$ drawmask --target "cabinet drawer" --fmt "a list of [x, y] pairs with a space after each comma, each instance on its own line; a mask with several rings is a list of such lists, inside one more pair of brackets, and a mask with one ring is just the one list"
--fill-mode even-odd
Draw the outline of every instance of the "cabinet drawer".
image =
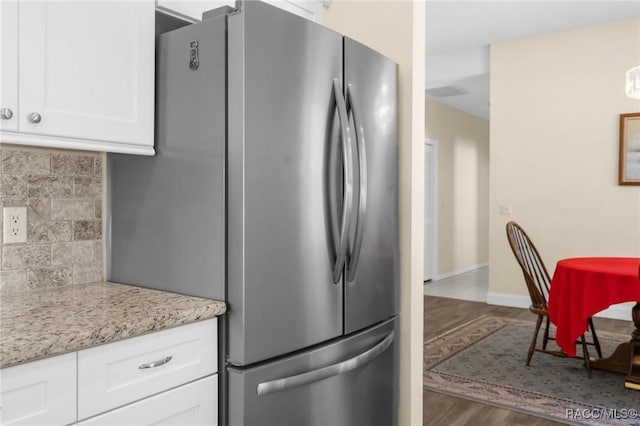
[[208, 377], [121, 408], [79, 423], [78, 426], [102, 426], [125, 425], [136, 425], [140, 426], [161, 424], [181, 426], [188, 425], [194, 426], [217, 425], [217, 374]]
[[76, 353], [74, 352], [0, 370], [0, 405], [0, 425], [65, 425], [76, 421]]
[[216, 372], [217, 368], [217, 323], [216, 318], [178, 327], [85, 350], [78, 352], [78, 417], [82, 419], [117, 407]]

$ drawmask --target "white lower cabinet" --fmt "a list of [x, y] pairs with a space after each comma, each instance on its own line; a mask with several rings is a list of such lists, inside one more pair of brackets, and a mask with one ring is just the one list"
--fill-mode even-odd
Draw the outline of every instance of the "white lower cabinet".
[[0, 370], [0, 425], [65, 425], [76, 421], [76, 353], [69, 353]]
[[98, 426], [135, 425], [139, 426], [156, 425], [194, 426], [217, 425], [217, 374], [159, 394], [145, 399], [141, 401], [106, 413], [78, 423], [79, 426]]
[[216, 320], [208, 320], [181, 327], [173, 328], [142, 336], [84, 350], [78, 352], [78, 418], [82, 419], [123, 405], [217, 372], [217, 331]]
[[0, 425], [109, 425], [217, 425], [218, 384], [217, 371], [217, 319], [206, 320], [67, 354], [61, 355], [0, 370]]

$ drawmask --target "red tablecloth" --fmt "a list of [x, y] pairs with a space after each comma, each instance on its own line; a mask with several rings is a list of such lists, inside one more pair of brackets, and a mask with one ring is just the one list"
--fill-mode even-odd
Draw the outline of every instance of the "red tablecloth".
[[570, 356], [575, 356], [576, 350], [575, 342], [588, 328], [587, 319], [614, 304], [631, 301], [640, 301], [640, 280], [638, 276], [638, 270], [640, 263], [640, 258], [633, 258], [593, 257], [591, 258], [575, 258], [565, 259], [558, 262], [551, 282], [548, 304], [549, 316], [550, 321], [556, 325], [556, 344]]

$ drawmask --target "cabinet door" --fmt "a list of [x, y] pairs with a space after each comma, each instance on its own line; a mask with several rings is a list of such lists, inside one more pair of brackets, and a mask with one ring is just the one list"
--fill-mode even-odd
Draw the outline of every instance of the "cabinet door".
[[[181, 0], [156, 0], [157, 8], [161, 12], [192, 22], [199, 22], [202, 18], [202, 13], [222, 6], [228, 6], [235, 7], [235, 0], [211, 0], [207, 1], [199, 0], [193, 0], [189, 1]], [[322, 19], [322, 4], [320, 0], [261, 0], [285, 10], [303, 17], [312, 21], [320, 23]]]
[[83, 350], [78, 352], [78, 418], [85, 418], [117, 407], [216, 372], [217, 368], [217, 319], [210, 319], [141, 336]]
[[235, 7], [235, 0], [210, 0], [206, 1], [202, 0], [157, 0], [156, 2], [158, 10], [166, 14], [185, 20], [192, 22], [196, 22], [201, 21], [203, 12], [209, 11], [224, 6]]
[[0, 411], [0, 425], [65, 425], [76, 421], [76, 353], [74, 352], [0, 370], [1, 391], [0, 396], [2, 407]]
[[18, 94], [18, 5], [17, 1], [8, 0], [0, 2], [0, 74], [1, 78], [0, 83], [0, 108], [4, 110], [0, 119], [0, 129], [7, 130], [17, 130]]
[[154, 2], [146, 1], [124, 2], [65, 2], [21, 1], [19, 17], [19, 56], [20, 76], [19, 91], [20, 103], [19, 128], [21, 132], [61, 137], [99, 140], [151, 146], [153, 141], [154, 53]]
[[138, 402], [79, 423], [80, 426], [147, 425], [181, 426], [185, 425], [196, 426], [216, 426], [218, 417], [217, 375], [213, 375], [194, 382], [154, 396]]
[[321, 23], [322, 19], [322, 3], [318, 0], [261, 0], [263, 1], [287, 11], [305, 18], [314, 22]]

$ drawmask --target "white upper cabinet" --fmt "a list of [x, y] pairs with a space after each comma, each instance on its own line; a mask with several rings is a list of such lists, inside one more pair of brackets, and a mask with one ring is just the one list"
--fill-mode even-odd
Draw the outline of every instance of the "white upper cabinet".
[[271, 4], [289, 12], [293, 13], [315, 22], [320, 23], [322, 19], [322, 3], [317, 0], [262, 0], [266, 3]]
[[[157, 6], [158, 10], [168, 14], [191, 22], [200, 21], [202, 18], [202, 13], [223, 6], [228, 6], [235, 7], [235, 0], [216, 0], [202, 1], [192, 0], [188, 1], [166, 0], [157, 0]], [[322, 2], [319, 0], [262, 0], [268, 3], [308, 19], [319, 23], [321, 20]], [[259, 1], [257, 0], [244, 0], [247, 1]]]
[[0, 130], [17, 130], [18, 90], [18, 3], [11, 1], [2, 1], [0, 4], [0, 50], [1, 54], [0, 61], [0, 76], [1, 80], [0, 101]]
[[[13, 127], [1, 127], [15, 132], [2, 132], [2, 142], [79, 149], [153, 155], [154, 87], [154, 1], [117, 2], [39, 1], [2, 1], [2, 32], [2, 109], [5, 104], [4, 91], [9, 90], [7, 105], [11, 104], [12, 91], [17, 87], [17, 106], [13, 113]], [[17, 44], [17, 64], [11, 41], [6, 39], [5, 32], [14, 31], [12, 25], [18, 29], [17, 37], [11, 37]], [[17, 75], [10, 75], [17, 68]], [[5, 52], [5, 43], [10, 44]]]
[[156, 0], [157, 9], [162, 12], [175, 17], [191, 22], [201, 21], [203, 12], [215, 9], [224, 6], [235, 7], [235, 0], [209, 0], [205, 1], [191, 0]]

